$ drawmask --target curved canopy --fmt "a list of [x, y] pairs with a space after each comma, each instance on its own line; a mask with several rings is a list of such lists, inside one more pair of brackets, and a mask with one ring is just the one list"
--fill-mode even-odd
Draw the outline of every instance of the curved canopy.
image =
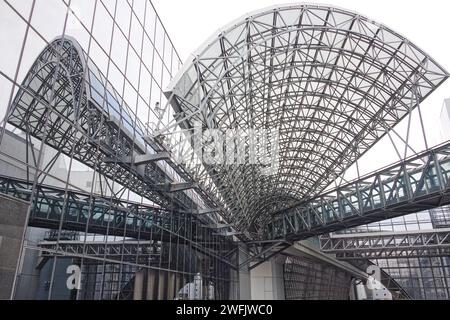
[[[73, 37], [64, 36], [56, 39], [47, 45], [37, 58], [21, 84], [6, 119], [10, 124], [85, 165], [143, 197], [160, 206], [176, 210], [196, 208], [197, 203], [182, 190], [173, 194], [168, 193], [171, 183], [190, 181], [188, 176], [174, 171], [164, 170], [153, 161], [143, 162], [139, 167], [127, 159], [138, 156], [151, 157], [158, 152], [144, 140], [147, 134], [146, 128], [125, 101]], [[107, 187], [100, 190], [106, 191]]]
[[273, 175], [262, 174], [260, 168], [250, 165], [231, 166], [221, 165], [208, 166], [211, 176], [231, 212], [230, 219], [238, 229], [256, 231], [275, 212], [298, 200], [305, 200], [318, 194], [342, 173], [448, 77], [447, 72], [413, 43], [388, 28], [355, 13], [330, 7], [300, 4], [266, 9], [244, 16], [224, 28], [197, 50], [169, 86], [166, 93], [183, 127], [192, 128], [198, 120], [207, 128], [224, 130], [232, 128], [277, 128], [279, 132], [279, 165]]

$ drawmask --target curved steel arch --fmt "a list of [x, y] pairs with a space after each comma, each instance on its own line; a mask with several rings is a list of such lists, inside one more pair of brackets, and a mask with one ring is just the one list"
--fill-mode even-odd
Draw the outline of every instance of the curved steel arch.
[[[267, 217], [287, 204], [283, 195], [291, 199], [291, 194], [300, 194], [299, 199], [306, 200], [318, 194], [332, 182], [411, 111], [433, 91], [448, 77], [448, 73], [428, 55], [408, 40], [385, 26], [352, 12], [330, 7], [300, 4], [264, 9], [241, 17], [221, 30], [196, 51], [168, 87], [166, 92], [183, 128], [193, 128], [195, 121], [200, 121], [205, 128], [225, 130], [232, 128], [273, 125], [293, 130], [280, 130], [280, 169], [270, 177], [273, 183], [271, 188], [263, 177], [246, 177], [258, 171], [222, 166], [207, 166], [217, 187], [230, 209], [228, 217], [239, 230], [259, 231]], [[328, 144], [327, 148], [309, 147], [312, 135], [319, 137], [319, 144]], [[276, 203], [271, 195], [278, 195], [280, 202]], [[328, 170], [324, 170], [322, 163], [328, 164]], [[299, 123], [303, 127], [299, 130], [294, 130]], [[320, 152], [320, 160], [313, 154]], [[346, 129], [335, 133], [336, 128]], [[312, 186], [307, 180], [316, 182]]]
[[188, 211], [196, 209], [199, 204], [182, 191], [170, 191], [173, 184], [191, 182], [190, 178], [173, 173], [169, 175], [155, 163], [147, 162], [140, 164], [135, 162], [136, 157], [154, 155], [159, 152], [144, 140], [147, 135], [146, 128], [85, 52], [74, 38], [65, 36], [56, 39], [47, 45], [37, 58], [25, 77], [17, 93], [7, 116], [8, 123], [83, 164], [98, 172], [103, 176], [117, 182], [122, 186], [162, 207]]

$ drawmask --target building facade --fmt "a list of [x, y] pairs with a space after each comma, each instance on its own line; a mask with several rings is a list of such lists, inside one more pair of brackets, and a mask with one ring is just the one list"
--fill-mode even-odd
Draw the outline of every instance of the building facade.
[[[348, 11], [324, 6], [298, 5], [269, 8], [239, 19], [207, 42], [184, 65], [150, 0], [0, 0], [0, 43], [8, 45], [0, 53], [0, 255], [1, 299], [97, 300], [334, 299], [449, 299], [448, 231], [446, 221], [450, 174], [448, 144], [418, 151], [408, 143], [408, 132], [399, 161], [372, 174], [360, 173], [360, 160], [376, 143], [386, 143], [398, 124], [420, 109], [420, 103], [450, 76], [439, 64], [408, 40], [386, 27]], [[233, 145], [245, 163], [210, 163], [201, 156], [207, 148], [196, 149], [197, 127], [201, 144], [210, 138], [202, 135], [212, 129], [226, 136], [227, 129], [244, 132], [274, 126], [277, 132]], [[250, 141], [265, 141], [271, 151], [278, 150], [277, 165], [246, 161], [252, 157]], [[215, 145], [210, 152], [213, 157], [225, 150]], [[368, 272], [381, 266], [377, 280]], [[390, 247], [394, 238], [407, 248]], [[241, 137], [232, 130], [231, 141]], [[352, 170], [356, 172], [350, 180], [346, 174]]]

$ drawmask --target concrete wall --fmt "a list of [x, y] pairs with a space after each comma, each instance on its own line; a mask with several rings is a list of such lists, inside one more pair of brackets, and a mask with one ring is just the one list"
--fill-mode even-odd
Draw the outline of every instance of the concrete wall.
[[[241, 267], [238, 271], [238, 283], [239, 287], [238, 294], [238, 300], [251, 300], [251, 279], [250, 272], [248, 269], [248, 264]], [[238, 263], [239, 265], [243, 263], [250, 258], [248, 251], [245, 245], [240, 244], [238, 248]]]
[[12, 291], [16, 268], [19, 260], [20, 250], [22, 243], [22, 238], [26, 222], [26, 218], [28, 207], [28, 203], [12, 198], [0, 194], [0, 239], [1, 237], [0, 248], [0, 299], [9, 299]]
[[279, 256], [263, 263], [251, 270], [250, 274], [251, 280], [251, 300], [284, 300], [284, 288], [283, 265], [285, 258], [284, 256]]

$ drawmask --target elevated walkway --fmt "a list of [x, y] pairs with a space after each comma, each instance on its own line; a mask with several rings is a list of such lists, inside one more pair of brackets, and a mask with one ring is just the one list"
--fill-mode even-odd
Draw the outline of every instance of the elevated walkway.
[[267, 233], [274, 239], [299, 240], [318, 235], [367, 224], [425, 210], [442, 206], [450, 203], [450, 143], [448, 142], [380, 170], [327, 192], [317, 197], [297, 204], [277, 213], [267, 227]]

